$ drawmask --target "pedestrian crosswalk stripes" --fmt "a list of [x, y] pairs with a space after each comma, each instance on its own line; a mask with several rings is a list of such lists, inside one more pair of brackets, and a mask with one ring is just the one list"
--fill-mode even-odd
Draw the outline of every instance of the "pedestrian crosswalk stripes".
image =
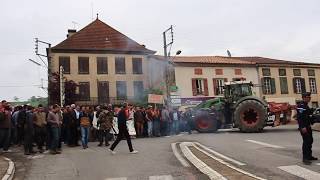
[[119, 178], [108, 178], [104, 180], [127, 180], [127, 178], [125, 177], [121, 177]]
[[251, 140], [252, 139], [248, 139], [245, 141], [249, 142], [261, 145], [267, 147], [278, 149], [282, 149], [285, 147], [280, 146], [267, 143], [259, 141]]
[[308, 180], [319, 180], [320, 178], [320, 173], [312, 171], [308, 169], [301, 167], [297, 165], [293, 165], [289, 166], [283, 166], [277, 167], [280, 169], [286, 172], [299, 177]]
[[170, 175], [163, 175], [161, 176], [151, 176], [150, 175], [149, 180], [173, 180], [173, 177]]
[[[173, 180], [173, 177], [170, 175], [161, 175], [157, 176], [149, 176], [149, 180]], [[128, 178], [126, 177], [120, 177], [116, 178], [107, 178], [104, 180], [128, 180]]]

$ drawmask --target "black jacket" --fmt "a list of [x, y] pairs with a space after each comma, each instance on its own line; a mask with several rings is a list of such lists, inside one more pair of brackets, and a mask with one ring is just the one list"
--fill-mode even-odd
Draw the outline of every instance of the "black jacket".
[[313, 123], [312, 115], [313, 113], [311, 108], [309, 108], [308, 104], [304, 102], [300, 102], [297, 106], [297, 118], [299, 126], [299, 129], [306, 128], [310, 128]]
[[123, 110], [122, 108], [118, 114], [118, 129], [121, 130], [125, 130], [127, 129], [127, 125], [126, 124], [127, 118], [126, 109], [123, 108]]

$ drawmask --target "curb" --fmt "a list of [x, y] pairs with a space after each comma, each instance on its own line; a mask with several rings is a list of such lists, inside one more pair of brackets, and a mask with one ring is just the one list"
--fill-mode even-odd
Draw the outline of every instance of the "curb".
[[9, 165], [6, 173], [2, 178], [2, 180], [12, 180], [14, 176], [15, 171], [15, 167], [14, 163], [11, 159], [4, 157], [5, 160], [8, 161], [8, 165]]

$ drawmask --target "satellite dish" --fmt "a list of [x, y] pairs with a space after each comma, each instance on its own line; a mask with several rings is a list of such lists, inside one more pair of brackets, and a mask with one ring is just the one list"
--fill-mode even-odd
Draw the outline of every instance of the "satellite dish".
[[228, 49], [227, 51], [228, 57], [232, 57], [231, 53]]

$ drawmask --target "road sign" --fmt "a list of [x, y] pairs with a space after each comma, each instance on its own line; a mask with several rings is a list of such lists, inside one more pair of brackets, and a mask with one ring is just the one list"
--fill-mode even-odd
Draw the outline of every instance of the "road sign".
[[174, 95], [170, 96], [172, 106], [181, 106], [181, 97], [178, 95]]

